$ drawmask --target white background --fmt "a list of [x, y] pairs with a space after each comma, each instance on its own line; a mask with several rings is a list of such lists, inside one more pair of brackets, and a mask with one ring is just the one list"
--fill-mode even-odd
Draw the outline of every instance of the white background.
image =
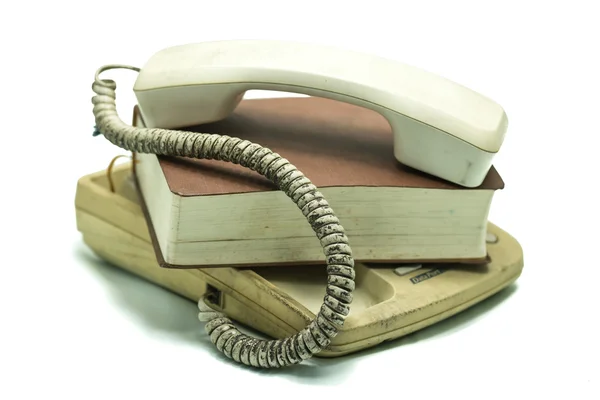
[[[600, 133], [600, 33], [596, 1], [513, 1], [344, 1], [123, 1], [96, 1], [1, 2], [0, 11], [0, 111], [1, 231], [0, 398], [125, 399], [163, 399], [272, 397], [283, 398], [366, 398], [373, 397], [470, 399], [556, 397], [579, 399], [600, 399], [599, 330], [598, 326], [600, 281], [598, 197], [598, 149]], [[91, 85], [96, 68], [104, 64], [123, 63], [141, 66], [153, 53], [167, 46], [200, 41], [247, 38], [295, 40], [331, 44], [393, 58], [435, 72], [491, 97], [504, 107], [511, 121], [506, 141], [495, 163], [506, 182], [506, 189], [498, 193], [489, 219], [514, 235], [525, 249], [525, 271], [515, 287], [447, 321], [400, 340], [356, 355], [334, 360], [314, 360], [293, 369], [263, 371], [240, 367], [222, 359], [208, 342], [196, 317], [196, 305], [101, 263], [85, 248], [75, 227], [73, 200], [78, 177], [104, 168], [113, 156], [125, 153], [101, 137], [92, 138]], [[113, 74], [119, 85], [117, 102], [122, 115], [129, 115], [134, 99], [131, 89], [135, 73]]]

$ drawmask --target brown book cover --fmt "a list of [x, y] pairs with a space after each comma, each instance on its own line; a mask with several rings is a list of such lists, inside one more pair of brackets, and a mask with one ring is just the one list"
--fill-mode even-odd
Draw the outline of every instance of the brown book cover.
[[[460, 186], [407, 167], [399, 163], [394, 156], [392, 131], [386, 120], [376, 112], [353, 105], [322, 98], [309, 97], [305, 98], [279, 98], [244, 100], [230, 117], [218, 122], [188, 128], [184, 130], [230, 135], [255, 142], [276, 152], [287, 159], [301, 171], [318, 187], [354, 186], [389, 187], [410, 187], [470, 190]], [[215, 195], [277, 190], [275, 185], [257, 173], [241, 166], [221, 161], [159, 156], [160, 163], [171, 191], [182, 196]], [[505, 185], [493, 166], [479, 189], [502, 189]]]

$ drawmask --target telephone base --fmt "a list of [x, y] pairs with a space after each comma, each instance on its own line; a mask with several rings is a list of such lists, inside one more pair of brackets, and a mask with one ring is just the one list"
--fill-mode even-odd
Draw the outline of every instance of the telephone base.
[[[190, 269], [166, 269], [158, 265], [132, 178], [131, 163], [114, 166], [110, 178], [104, 170], [83, 177], [78, 181], [75, 204], [78, 230], [82, 233], [83, 241], [102, 259], [195, 302], [208, 291], [210, 301], [231, 318], [274, 338], [290, 336], [305, 327], [314, 317], [322, 302], [326, 281], [325, 267], [314, 266]], [[424, 264], [421, 268], [403, 273], [395, 271], [399, 264], [367, 266], [358, 262], [356, 266], [356, 288], [350, 314], [343, 327], [327, 349], [316, 355], [322, 357], [334, 357], [356, 352], [419, 330], [456, 314], [506, 288], [520, 276], [523, 266], [523, 255], [521, 247], [515, 239], [493, 224], [489, 223], [488, 234], [496, 239], [488, 243], [489, 262], [485, 264]]]

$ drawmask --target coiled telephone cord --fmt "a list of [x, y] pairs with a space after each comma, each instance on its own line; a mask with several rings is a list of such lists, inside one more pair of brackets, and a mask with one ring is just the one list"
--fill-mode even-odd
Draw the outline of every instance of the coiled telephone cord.
[[240, 363], [254, 367], [275, 368], [297, 364], [328, 347], [349, 314], [355, 282], [354, 262], [349, 242], [337, 217], [323, 196], [307, 177], [287, 160], [269, 149], [243, 139], [222, 135], [153, 128], [137, 128], [124, 123], [117, 114], [115, 100], [116, 83], [111, 80], [100, 80], [99, 75], [104, 71], [117, 68], [129, 69], [139, 72], [139, 68], [123, 65], [107, 65], [97, 70], [92, 88], [96, 94], [92, 99], [97, 133], [101, 134], [113, 144], [132, 152], [226, 161], [241, 165], [263, 175], [277, 185], [297, 206], [306, 218], [319, 240], [326, 258], [327, 282], [323, 303], [315, 319], [293, 336], [277, 340], [264, 340], [251, 337], [240, 332], [224, 314], [213, 309], [201, 298], [199, 302], [199, 319], [206, 322], [205, 329], [214, 345], [228, 357]]

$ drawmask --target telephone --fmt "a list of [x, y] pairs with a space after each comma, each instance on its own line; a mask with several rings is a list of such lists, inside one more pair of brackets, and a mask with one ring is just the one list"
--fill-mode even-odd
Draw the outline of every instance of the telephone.
[[[214, 344], [228, 357], [238, 362], [256, 367], [273, 368], [297, 364], [327, 348], [343, 326], [349, 313], [355, 287], [355, 272], [350, 243], [335, 213], [315, 186], [285, 158], [255, 143], [225, 135], [207, 134], [178, 130], [184, 127], [222, 119], [233, 111], [247, 90], [256, 89], [294, 92], [344, 101], [375, 110], [386, 118], [394, 132], [394, 155], [401, 163], [466, 187], [477, 187], [488, 173], [494, 155], [501, 146], [507, 126], [507, 118], [502, 108], [490, 100], [462, 86], [421, 70], [389, 60], [330, 47], [278, 41], [222, 41], [172, 47], [156, 53], [142, 69], [121, 65], [108, 65], [98, 69], [93, 86], [95, 93], [93, 100], [97, 132], [116, 145], [133, 152], [224, 160], [250, 168], [273, 181], [301, 210], [321, 243], [327, 262], [326, 293], [319, 311], [313, 320], [295, 335], [280, 340], [259, 340], [241, 333], [227, 316], [212, 307], [205, 297], [199, 300], [200, 319], [207, 322], [205, 328]], [[111, 68], [127, 68], [140, 72], [133, 88], [146, 128], [131, 127], [118, 117], [115, 104], [115, 82], [98, 78], [101, 73]]]

